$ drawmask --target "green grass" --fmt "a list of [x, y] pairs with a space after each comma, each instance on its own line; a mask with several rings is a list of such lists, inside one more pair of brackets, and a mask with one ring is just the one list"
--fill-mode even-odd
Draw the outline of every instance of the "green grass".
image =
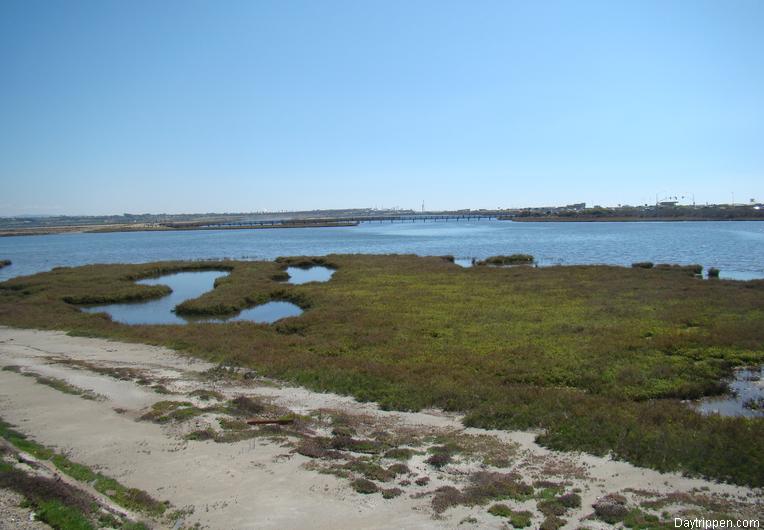
[[58, 454], [11, 428], [10, 425], [0, 419], [0, 436], [18, 449], [26, 452], [42, 460], [47, 460], [51, 462], [63, 473], [80, 482], [91, 484], [96, 490], [112, 499], [116, 503], [130, 510], [139, 511], [152, 516], [158, 516], [165, 512], [167, 506], [163, 503], [156, 500], [142, 490], [126, 487], [115, 480], [92, 470], [88, 467], [70, 460], [65, 456]]
[[23, 497], [23, 505], [32, 509], [36, 512], [38, 518], [54, 528], [64, 530], [78, 530], [94, 528], [91, 522], [94, 506], [91, 499], [81, 492], [58, 480], [34, 475], [4, 462], [0, 466], [0, 488], [12, 490]]
[[[464, 413], [469, 426], [509, 429], [543, 428], [539, 441], [549, 448], [604, 454], [663, 471], [679, 471], [752, 486], [764, 486], [764, 421], [757, 419], [704, 417], [679, 401], [723, 392], [721, 382], [735, 367], [764, 363], [764, 282], [703, 281], [691, 276], [698, 268], [666, 267], [647, 269], [604, 266], [476, 268], [463, 269], [440, 257], [334, 255], [317, 259], [337, 269], [331, 282], [293, 285], [274, 280], [286, 266], [317, 262], [312, 258], [286, 258], [276, 262], [169, 262], [135, 265], [97, 265], [61, 269], [0, 283], [0, 324], [66, 330], [73, 334], [167, 346], [214, 362], [254, 369], [260, 375], [283, 379], [316, 390], [349, 394], [365, 401], [377, 401], [386, 409], [415, 410], [433, 406]], [[301, 316], [270, 325], [243, 322], [160, 326], [126, 326], [94, 314], [83, 313], [67, 301], [104, 300], [118, 302], [156, 295], [132, 281], [166, 272], [205, 269], [231, 270], [211, 291], [182, 305], [190, 313], [234, 312], [249, 305], [273, 299], [293, 300], [306, 310]]]
[[86, 517], [79, 511], [55, 500], [42, 502], [38, 507], [36, 511], [38, 519], [48, 524], [53, 528], [57, 530], [91, 530], [94, 528], [87, 517]]
[[11, 428], [10, 425], [0, 419], [0, 436], [18, 449], [28, 453], [37, 458], [43, 460], [48, 460], [54, 455], [53, 451], [29, 439], [23, 434]]

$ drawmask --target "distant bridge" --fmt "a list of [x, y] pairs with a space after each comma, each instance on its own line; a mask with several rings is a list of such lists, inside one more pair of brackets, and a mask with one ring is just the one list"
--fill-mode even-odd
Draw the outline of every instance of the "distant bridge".
[[235, 228], [281, 226], [287, 227], [314, 226], [351, 226], [364, 223], [426, 222], [471, 221], [496, 219], [497, 215], [489, 214], [421, 214], [344, 217], [295, 219], [245, 220], [216, 223], [166, 223], [162, 225], [174, 228], [204, 228], [208, 229], [221, 228]]

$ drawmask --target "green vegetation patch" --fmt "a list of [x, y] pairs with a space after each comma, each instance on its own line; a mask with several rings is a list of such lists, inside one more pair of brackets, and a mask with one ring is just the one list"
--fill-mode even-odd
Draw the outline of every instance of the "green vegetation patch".
[[481, 471], [471, 475], [469, 484], [462, 490], [448, 485], [437, 489], [432, 500], [432, 507], [436, 513], [441, 513], [452, 506], [459, 505], [473, 506], [478, 505], [483, 505], [491, 501], [510, 499], [518, 501], [524, 501], [533, 497], [533, 487], [525, 483], [518, 474]]
[[[11, 428], [10, 425], [0, 420], [0, 436], [21, 451], [26, 452], [41, 460], [48, 460], [63, 473], [80, 482], [89, 484], [121, 506], [129, 510], [142, 512], [152, 516], [162, 515], [168, 507], [166, 503], [158, 501], [142, 490], [127, 487], [115, 480], [92, 470], [88, 467], [70, 460], [65, 456], [58, 454]], [[62, 501], [65, 505], [79, 507], [80, 512], [89, 512], [90, 501], [73, 501], [60, 491], [62, 487], [55, 481], [46, 482], [42, 479], [28, 476], [15, 470], [2, 470], [3, 476], [9, 473], [13, 476], [3, 479], [14, 489], [38, 505], [51, 499]], [[57, 513], [63, 517], [72, 514], [71, 510], [57, 510], [55, 505], [50, 505], [51, 517], [55, 519]]]
[[156, 423], [181, 422], [188, 420], [204, 413], [205, 409], [195, 407], [192, 403], [184, 401], [160, 401], [153, 404], [150, 411], [142, 415], [139, 419], [145, 421], [150, 421]]
[[[232, 371], [243, 378], [243, 369], [319, 391], [332, 391], [376, 402], [386, 409], [415, 410], [430, 407], [463, 412], [468, 426], [509, 429], [542, 429], [539, 442], [550, 448], [606, 455], [663, 471], [678, 471], [751, 486], [764, 486], [764, 420], [699, 415], [680, 401], [721, 393], [735, 367], [764, 364], [764, 281], [697, 280], [697, 267], [641, 268], [601, 266], [460, 268], [441, 257], [334, 255], [319, 259], [337, 269], [331, 282], [293, 285], [272, 280], [286, 265], [317, 261], [309, 257], [286, 258], [278, 262], [169, 262], [133, 265], [97, 265], [61, 269], [0, 282], [0, 323], [11, 326], [66, 330], [70, 333], [166, 346], [214, 362], [242, 368]], [[79, 310], [67, 301], [98, 300], [120, 301], [150, 294], [133, 280], [168, 272], [204, 269], [230, 270], [213, 290], [184, 305], [200, 313], [235, 310], [272, 299], [288, 299], [312, 310], [273, 326], [243, 322], [223, 324], [198, 323], [182, 326], [123, 325]], [[467, 453], [453, 452], [452, 458], [466, 457]]]
[[504, 504], [495, 504], [489, 508], [488, 512], [492, 515], [500, 517], [508, 518], [511, 526], [515, 528], [525, 528], [531, 526], [532, 513], [528, 511], [517, 511], [513, 510], [508, 506]]
[[363, 494], [370, 494], [375, 493], [379, 491], [379, 487], [375, 483], [370, 480], [362, 478], [360, 478], [351, 482], [351, 487], [357, 492]]
[[55, 529], [74, 530], [90, 530], [94, 528], [87, 517], [76, 509], [55, 500], [41, 502], [37, 508], [36, 513], [38, 519], [48, 524]]
[[84, 399], [95, 400], [102, 397], [89, 390], [82, 389], [70, 384], [63, 380], [56, 378], [44, 376], [32, 371], [23, 370], [21, 367], [14, 365], [3, 366], [3, 371], [10, 371], [27, 377], [34, 378], [38, 384], [42, 384], [50, 387], [63, 393], [82, 397]]
[[511, 255], [500, 255], [489, 257], [484, 260], [477, 261], [475, 265], [507, 266], [508, 265], [524, 265], [533, 264], [535, 259], [534, 256], [527, 254], [513, 254]]
[[483, 434], [467, 434], [460, 432], [451, 432], [434, 436], [431, 440], [435, 445], [427, 450], [433, 455], [426, 461], [439, 468], [452, 461], [455, 456], [468, 461], [477, 461], [485, 465], [497, 467], [508, 467], [512, 461], [517, 451], [517, 444], [503, 442], [494, 436]]
[[407, 461], [415, 454], [414, 450], [407, 448], [395, 448], [389, 450], [384, 453], [384, 457], [387, 458], [396, 460]]
[[225, 400], [225, 396], [219, 392], [211, 390], [203, 389], [198, 389], [193, 391], [188, 395], [191, 397], [195, 397], [203, 401], [215, 400], [220, 401]]

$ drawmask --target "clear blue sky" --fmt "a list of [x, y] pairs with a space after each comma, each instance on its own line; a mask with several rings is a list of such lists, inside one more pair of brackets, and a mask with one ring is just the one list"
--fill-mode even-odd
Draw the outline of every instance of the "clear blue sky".
[[655, 202], [655, 195], [695, 195], [697, 202], [764, 201], [764, 1], [557, 1], [374, 1], [111, 1], [5, 0], [0, 3], [0, 215], [231, 211], [386, 206], [440, 208], [488, 208], [580, 202], [606, 204]]

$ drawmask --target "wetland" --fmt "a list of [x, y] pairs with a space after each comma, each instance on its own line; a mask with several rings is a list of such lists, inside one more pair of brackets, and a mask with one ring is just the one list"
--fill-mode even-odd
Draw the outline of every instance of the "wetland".
[[[700, 280], [681, 268], [651, 269], [606, 266], [500, 267], [461, 267], [444, 258], [407, 255], [331, 255], [316, 257], [281, 258], [275, 261], [205, 261], [86, 266], [61, 268], [0, 283], [0, 323], [12, 327], [67, 330], [70, 334], [165, 346], [208, 361], [241, 367], [317, 391], [331, 391], [378, 403], [383, 409], [409, 411], [436, 408], [461, 413], [466, 426], [499, 429], [537, 430], [537, 441], [548, 448], [604, 455], [661, 471], [675, 471], [748, 486], [763, 486], [764, 423], [761, 418], [700, 414], [684, 401], [723, 395], [735, 370], [764, 363], [764, 281]], [[305, 313], [270, 324], [249, 322], [125, 325], [101, 313], [81, 312], [80, 306], [159, 301], [169, 294], [160, 277], [176, 273], [215, 274], [214, 288], [177, 304], [175, 314], [220, 319], [269, 302], [291, 302]], [[284, 280], [289, 267], [323, 266], [334, 271], [330, 281], [292, 284]]]

